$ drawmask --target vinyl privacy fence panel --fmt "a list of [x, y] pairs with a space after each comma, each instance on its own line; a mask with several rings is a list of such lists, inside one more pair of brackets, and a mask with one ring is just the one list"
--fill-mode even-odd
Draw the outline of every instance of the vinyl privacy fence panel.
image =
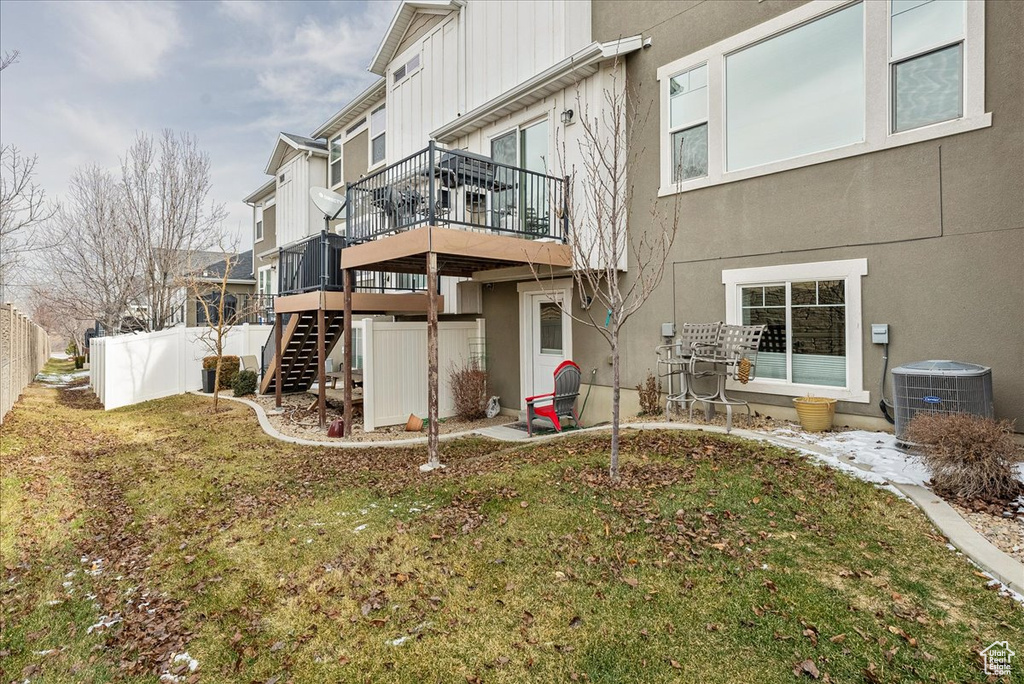
[[16, 402], [24, 389], [35, 377], [50, 356], [50, 348], [48, 334], [44, 330], [10, 304], [2, 304], [0, 308], [0, 424]]
[[[97, 338], [92, 339], [90, 347], [90, 374], [93, 390], [107, 410], [201, 389], [202, 358], [212, 354], [201, 336], [208, 329], [176, 327], [162, 331]], [[262, 348], [272, 331], [272, 326], [243, 324], [232, 329], [227, 335], [224, 350], [225, 355], [253, 355], [261, 358]]]
[[[425, 322], [383, 322], [367, 318], [354, 324], [353, 331], [362, 342], [364, 431], [372, 431], [380, 427], [405, 423], [410, 415], [426, 416], [428, 396], [427, 377], [427, 330]], [[451, 368], [482, 356], [482, 346], [485, 335], [485, 323], [483, 318], [470, 321], [440, 321], [438, 332], [439, 362], [439, 415], [443, 418], [454, 416], [454, 404], [449, 379]]]

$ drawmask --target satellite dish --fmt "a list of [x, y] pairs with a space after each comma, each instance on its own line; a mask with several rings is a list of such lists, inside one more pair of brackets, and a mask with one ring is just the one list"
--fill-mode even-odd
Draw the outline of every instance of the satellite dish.
[[330, 220], [334, 220], [338, 218], [344, 209], [346, 204], [346, 198], [337, 193], [322, 187], [311, 187], [309, 191], [310, 198], [317, 208]]

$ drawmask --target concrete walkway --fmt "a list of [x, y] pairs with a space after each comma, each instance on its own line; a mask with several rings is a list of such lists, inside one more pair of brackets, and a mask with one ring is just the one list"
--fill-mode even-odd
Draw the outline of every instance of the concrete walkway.
[[[996, 547], [981, 535], [942, 499], [923, 487], [889, 482], [865, 465], [849, 463], [849, 467], [872, 474], [871, 481], [893, 487], [918, 506], [949, 541], [983, 570], [1018, 594], [1024, 595], [1024, 565]], [[410, 447], [426, 445], [426, 437], [397, 440], [366, 442], [346, 442], [310, 440], [283, 435], [271, 425], [266, 413], [259, 404], [245, 399], [223, 396], [219, 398], [244, 404], [254, 410], [262, 429], [271, 437], [293, 444], [334, 448]], [[818, 446], [745, 429], [733, 429], [730, 434], [740, 438], [769, 443], [815, 455], [829, 455], [828, 450]], [[473, 435], [479, 435], [506, 442], [522, 442], [528, 439], [526, 432], [503, 426], [494, 426], [471, 431], [441, 435], [441, 442]], [[641, 430], [684, 430], [726, 434], [726, 430], [721, 426], [703, 425], [681, 422], [642, 422], [621, 424], [622, 428]], [[610, 430], [609, 424], [562, 433], [552, 433], [529, 438], [531, 444], [541, 443], [567, 436]], [[198, 396], [210, 398], [208, 394], [193, 392]]]

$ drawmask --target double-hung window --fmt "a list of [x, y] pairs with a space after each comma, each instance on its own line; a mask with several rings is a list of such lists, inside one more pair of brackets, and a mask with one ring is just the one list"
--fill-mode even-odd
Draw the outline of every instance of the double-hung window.
[[791, 395], [812, 393], [857, 402], [867, 402], [869, 397], [862, 387], [862, 337], [860, 278], [867, 273], [866, 259], [850, 260], [743, 269], [724, 270], [722, 278], [726, 287], [727, 323], [744, 325], [765, 325], [766, 329], [756, 361], [755, 380], [743, 388], [764, 393]]
[[671, 77], [669, 85], [669, 131], [671, 142], [672, 179], [676, 182], [706, 176], [708, 171], [708, 105], [707, 84], [708, 68], [706, 63]]
[[342, 182], [342, 136], [339, 135], [329, 141], [329, 181], [332, 188], [336, 186]]
[[964, 1], [958, 0], [891, 0], [890, 47], [892, 114], [892, 130], [898, 132], [959, 118], [963, 113]]
[[985, 2], [961, 0], [814, 0], [658, 68], [660, 99], [660, 196], [771, 174], [991, 126], [992, 115], [985, 111]]
[[386, 105], [382, 104], [371, 112], [370, 119], [370, 124], [371, 166], [384, 162], [386, 155], [386, 134], [387, 120]]

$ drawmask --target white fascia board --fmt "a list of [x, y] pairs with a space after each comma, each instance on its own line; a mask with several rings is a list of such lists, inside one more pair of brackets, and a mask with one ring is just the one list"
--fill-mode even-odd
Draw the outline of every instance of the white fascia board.
[[327, 157], [328, 155], [327, 151], [298, 143], [281, 133], [279, 137], [271, 156], [265, 168], [265, 173], [269, 175], [275, 175], [280, 165], [284, 154], [282, 151], [282, 143], [292, 149], [299, 151], [304, 151], [316, 156]]
[[642, 36], [638, 35], [604, 43], [594, 42], [500, 95], [433, 131], [430, 135], [439, 142], [450, 143], [462, 135], [481, 128], [491, 122], [490, 117], [493, 113], [532, 96], [536, 100], [564, 87], [560, 82], [568, 76], [588, 77], [595, 72], [599, 63], [642, 49]]
[[343, 128], [347, 123], [356, 118], [361, 111], [385, 93], [386, 79], [382, 77], [357, 96], [311, 134], [310, 137], [316, 139], [329, 138]]
[[403, 38], [416, 13], [422, 11], [433, 13], [460, 10], [465, 4], [465, 0], [405, 0], [400, 4], [367, 69], [372, 73], [384, 76], [388, 64], [395, 55], [395, 51]]
[[276, 188], [276, 178], [271, 178], [252, 193], [243, 199], [243, 203], [251, 205], [264, 197]]

